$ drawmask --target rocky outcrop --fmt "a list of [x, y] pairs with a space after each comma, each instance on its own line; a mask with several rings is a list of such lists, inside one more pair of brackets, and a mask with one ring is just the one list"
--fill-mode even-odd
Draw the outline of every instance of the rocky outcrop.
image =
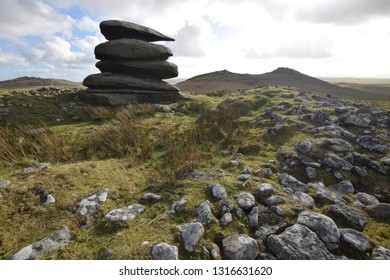
[[84, 79], [83, 84], [88, 87], [85, 93], [81, 97], [84, 101], [96, 104], [105, 105], [125, 105], [136, 102], [170, 102], [178, 100], [181, 97], [177, 88], [161, 80], [175, 77], [178, 75], [177, 66], [170, 62], [166, 61], [172, 54], [171, 50], [164, 46], [155, 44], [149, 42], [156, 41], [172, 41], [175, 40], [147, 27], [128, 22], [113, 20], [101, 22], [100, 27], [101, 31], [109, 41], [99, 44], [95, 49], [95, 58], [102, 60], [96, 63], [96, 67], [103, 73], [90, 75]]

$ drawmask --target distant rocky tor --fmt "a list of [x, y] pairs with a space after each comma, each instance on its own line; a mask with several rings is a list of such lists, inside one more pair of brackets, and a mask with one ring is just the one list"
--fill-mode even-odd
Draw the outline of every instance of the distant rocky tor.
[[167, 61], [172, 54], [171, 50], [165, 46], [149, 43], [156, 41], [174, 41], [174, 39], [164, 35], [150, 28], [133, 23], [116, 20], [107, 20], [100, 23], [100, 28], [102, 33], [108, 41], [97, 45], [95, 49], [95, 57], [101, 60], [97, 62], [96, 67], [102, 72], [99, 74], [93, 74], [86, 77], [82, 83], [89, 88], [82, 96], [82, 100], [92, 104], [103, 105], [126, 105], [130, 103], [141, 102], [173, 102], [181, 98], [178, 88], [162, 80], [177, 77], [178, 75], [178, 70], [176, 65]]

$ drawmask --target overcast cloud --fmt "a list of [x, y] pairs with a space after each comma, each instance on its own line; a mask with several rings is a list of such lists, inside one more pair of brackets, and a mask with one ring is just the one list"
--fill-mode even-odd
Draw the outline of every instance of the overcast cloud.
[[310, 75], [327, 76], [390, 77], [390, 36], [388, 26], [390, 26], [390, 1], [386, 0], [241, 0], [134, 0], [130, 1], [114, 0], [1, 0], [0, 9], [0, 80], [26, 75], [49, 77], [58, 77], [80, 81], [87, 75], [99, 71], [93, 66], [96, 62], [93, 51], [95, 46], [105, 40], [99, 29], [99, 22], [108, 19], [118, 19], [130, 21], [148, 26], [176, 39], [176, 42], [161, 42], [173, 50], [174, 56], [169, 60], [179, 65], [179, 77], [187, 78], [199, 74], [224, 69], [235, 72], [256, 73], [271, 71], [280, 66], [290, 67]]

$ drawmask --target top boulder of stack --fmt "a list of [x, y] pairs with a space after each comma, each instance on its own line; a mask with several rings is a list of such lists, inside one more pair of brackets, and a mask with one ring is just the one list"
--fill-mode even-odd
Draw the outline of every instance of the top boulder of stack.
[[112, 40], [126, 38], [133, 39], [137, 39], [149, 42], [158, 41], [174, 41], [174, 39], [164, 35], [150, 28], [133, 23], [124, 21], [114, 20], [107, 20], [100, 23], [100, 28], [101, 32], [107, 40]]

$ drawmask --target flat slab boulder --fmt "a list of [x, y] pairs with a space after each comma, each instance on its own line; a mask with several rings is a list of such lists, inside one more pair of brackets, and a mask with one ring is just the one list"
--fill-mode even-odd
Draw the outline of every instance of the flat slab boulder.
[[153, 29], [137, 24], [129, 22], [117, 20], [105, 20], [100, 23], [100, 28], [101, 32], [107, 40], [111, 40], [123, 38], [129, 38], [138, 39], [151, 42], [154, 41], [174, 41], [174, 39], [167, 36]]
[[222, 240], [222, 244], [223, 252], [225, 258], [231, 260], [254, 260], [259, 254], [259, 248], [256, 240], [244, 234], [237, 234], [239, 235], [234, 235], [226, 238]]
[[104, 189], [92, 195], [81, 200], [79, 208], [77, 211], [78, 214], [82, 215], [87, 217], [87, 225], [91, 225], [92, 224], [94, 220], [94, 216], [104, 204], [107, 198], [108, 194], [108, 189]]
[[305, 226], [298, 224], [296, 224], [286, 229], [281, 235], [270, 235], [267, 240], [267, 246], [270, 251], [281, 260], [322, 260], [335, 259], [335, 257], [330, 253], [325, 245], [315, 233]]
[[164, 60], [173, 55], [170, 49], [164, 46], [146, 42], [140, 40], [132, 39], [119, 39], [105, 42], [100, 44], [95, 47], [95, 55], [96, 59], [123, 59], [130, 60], [137, 59]]
[[145, 208], [143, 205], [139, 204], [134, 204], [123, 208], [117, 209], [111, 211], [107, 214], [105, 215], [105, 219], [115, 222], [127, 222], [131, 221], [136, 218], [139, 214], [143, 212]]
[[285, 187], [287, 188], [291, 188], [294, 192], [298, 191], [307, 193], [309, 189], [307, 185], [298, 180], [294, 177], [291, 175], [285, 173], [281, 173], [278, 178], [280, 183], [281, 184]]
[[[149, 92], [178, 92], [177, 88], [165, 82], [160, 80], [147, 77], [136, 77], [122, 74], [114, 73], [107, 73], [93, 74], [88, 76], [84, 79], [83, 84], [96, 92], [99, 92], [94, 89], [109, 89], [113, 93], [131, 93], [131, 90], [134, 90], [134, 93], [143, 93], [142, 90], [146, 90], [145, 94]], [[112, 89], [120, 89], [124, 90], [123, 92], [119, 91], [112, 91]]]
[[183, 241], [185, 250], [192, 253], [196, 245], [204, 233], [204, 228], [202, 224], [198, 222], [194, 222], [196, 223], [187, 224], [178, 226], [180, 233], [181, 231], [181, 236]]
[[332, 219], [325, 215], [312, 211], [303, 211], [298, 215], [297, 223], [298, 223], [307, 227], [317, 234], [329, 250], [334, 250], [338, 248], [338, 243], [340, 235], [339, 231], [336, 224]]
[[177, 65], [167, 61], [160, 60], [154, 61], [140, 60], [132, 61], [134, 60], [110, 59], [102, 61], [98, 61], [95, 66], [102, 72], [108, 72], [130, 74], [143, 74], [156, 77], [160, 79], [166, 79], [173, 78], [178, 76], [178, 69]]
[[71, 233], [67, 227], [63, 227], [63, 228], [55, 232], [43, 239], [37, 242], [27, 246], [22, 249], [11, 257], [12, 260], [38, 260], [42, 258], [48, 254], [64, 247], [70, 242], [71, 237]]
[[351, 207], [341, 204], [336, 204], [338, 205], [333, 205], [330, 207], [329, 214], [334, 220], [338, 226], [352, 228], [361, 231], [363, 230], [367, 223], [367, 220], [365, 216], [355, 209]]

